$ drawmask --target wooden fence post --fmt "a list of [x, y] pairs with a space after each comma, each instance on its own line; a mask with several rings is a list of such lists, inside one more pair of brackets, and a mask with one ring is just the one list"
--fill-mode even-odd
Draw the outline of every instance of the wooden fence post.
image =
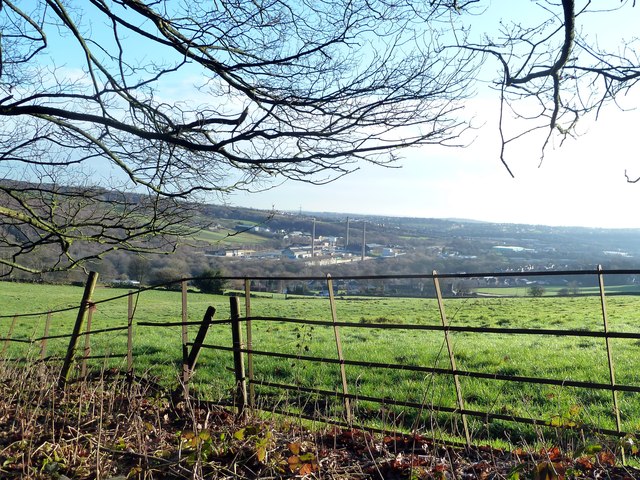
[[181, 329], [182, 351], [182, 367], [181, 378], [184, 397], [186, 400], [189, 396], [189, 386], [188, 386], [190, 375], [188, 363], [189, 352], [188, 351], [188, 326], [187, 324], [188, 320], [187, 297], [187, 282], [182, 279], [181, 286], [181, 323], [182, 321]]
[[4, 344], [1, 352], [0, 353], [0, 357], [4, 357], [5, 354], [8, 348], [15, 326], [17, 320], [17, 316], [14, 315], [11, 322], [8, 333], [4, 340]]
[[[454, 353], [449, 334], [447, 317], [445, 312], [443, 299], [436, 270], [433, 270], [433, 278], [442, 325], [444, 329], [444, 335], [450, 361], [451, 370], [453, 371], [453, 375], [456, 393], [458, 408], [462, 413], [465, 408], [459, 378], [456, 372], [457, 371]], [[471, 441], [466, 414], [461, 413], [465, 438], [467, 446], [471, 446]]]
[[247, 362], [249, 385], [249, 404], [252, 409], [255, 405], [255, 397], [254, 374], [252, 348], [253, 347], [252, 340], [251, 302], [250, 280], [246, 277], [244, 281], [245, 299], [246, 334], [247, 342]]
[[191, 350], [188, 355], [187, 362], [188, 374], [187, 381], [189, 380], [195, 367], [202, 346], [216, 310], [213, 306], [209, 306], [206, 311], [195, 339]]
[[[172, 393], [172, 398], [178, 400], [180, 395], [186, 400], [189, 398], [189, 383], [193, 374], [197, 360], [209, 328], [211, 324], [216, 310], [213, 306], [209, 306], [206, 311], [195, 338], [191, 351], [187, 353], [186, 358], [184, 358], [184, 349], [183, 352], [182, 375], [180, 383]], [[188, 348], [187, 343], [182, 347]], [[185, 341], [184, 336], [182, 341]]]
[[90, 272], [85, 288], [82, 299], [67, 350], [63, 365], [58, 382], [58, 387], [63, 387], [66, 383], [70, 374], [71, 363], [74, 356], [77, 343], [85, 316], [89, 308], [93, 292], [97, 283], [98, 273], [96, 272]]
[[[615, 372], [611, 345], [609, 335], [608, 337], [609, 330], [605, 296], [605, 290], [602, 270], [602, 266], [598, 264], [598, 277], [602, 314], [605, 337], [605, 341], [610, 378], [612, 396], [617, 432], [622, 432], [620, 413], [618, 401], [617, 392], [615, 389], [616, 382], [615, 377]], [[623, 462], [626, 462], [624, 449], [621, 449]]]
[[81, 367], [81, 372], [80, 374], [82, 378], [86, 378], [87, 374], [87, 358], [91, 353], [90, 336], [92, 319], [93, 313], [95, 310], [95, 305], [91, 305], [88, 311], [86, 327], [85, 333], [84, 350], [82, 358]]
[[134, 309], [133, 292], [130, 291], [128, 297], [127, 331], [127, 376], [130, 383], [133, 379], [133, 325]]
[[41, 342], [40, 351], [40, 360], [44, 360], [46, 356], [48, 336], [49, 334], [51, 319], [52, 315], [50, 310], [46, 316], [44, 332]]
[[336, 325], [337, 319], [337, 314], [333, 289], [333, 282], [330, 274], [327, 274], [327, 286], [329, 294], [330, 305], [334, 332], [335, 339], [340, 368], [340, 372], [343, 394], [343, 399], [346, 416], [346, 421], [350, 426], [352, 423], [352, 414], [350, 404], [347, 379], [346, 374], [342, 347], [340, 335], [338, 326]]
[[242, 347], [242, 342], [240, 324], [239, 305], [238, 296], [232, 296], [230, 299], [231, 323], [233, 344], [234, 366], [236, 385], [236, 397], [235, 401], [237, 405], [239, 417], [246, 417], [247, 395], [247, 391], [243, 355], [241, 351]]

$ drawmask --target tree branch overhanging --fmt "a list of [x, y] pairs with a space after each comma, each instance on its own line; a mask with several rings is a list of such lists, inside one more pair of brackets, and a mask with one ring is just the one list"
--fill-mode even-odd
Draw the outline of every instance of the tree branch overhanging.
[[[463, 107], [487, 74], [487, 58], [496, 60], [500, 73], [495, 82], [499, 108], [500, 159], [510, 173], [510, 147], [523, 137], [543, 132], [541, 159], [553, 138], [572, 136], [579, 119], [600, 108], [640, 80], [640, 63], [630, 47], [622, 54], [603, 51], [581, 30], [583, 16], [602, 15], [591, 2], [541, 0], [530, 5], [543, 15], [503, 20], [499, 30], [477, 35], [475, 21], [488, 13], [491, 4], [482, 0], [453, 1], [303, 0], [238, 0], [234, 2], [147, 0], [70, 0], [4, 0], [0, 2], [0, 206], [0, 262], [29, 272], [74, 268], [117, 249], [136, 251], [171, 251], [184, 231], [184, 222], [196, 219], [196, 201], [232, 192], [265, 190], [287, 179], [314, 184], [328, 183], [358, 169], [361, 161], [391, 167], [405, 148], [466, 144], [462, 136], [470, 124]], [[623, 13], [629, 2], [622, 2], [618, 13]]]
[[[355, 170], [359, 161], [386, 165], [396, 160], [399, 149], [430, 144], [444, 144], [456, 138], [466, 127], [456, 116], [475, 66], [466, 52], [438, 53], [438, 45], [419, 40], [423, 31], [435, 30], [421, 20], [435, 19], [468, 4], [441, 2], [426, 6], [418, 2], [397, 3], [336, 0], [327, 3], [238, 1], [231, 11], [224, 3], [127, 0], [76, 2], [41, 0], [4, 2], [0, 17], [3, 34], [0, 85], [0, 115], [4, 124], [0, 137], [0, 193], [3, 209], [0, 213], [0, 263], [30, 272], [73, 268], [114, 250], [171, 250], [184, 230], [184, 220], [193, 220], [194, 202], [208, 192], [215, 195], [240, 190], [261, 190], [286, 178], [320, 185]], [[34, 266], [34, 258], [58, 258], [47, 265]], [[123, 192], [121, 197], [112, 193], [116, 187]], [[64, 40], [64, 55], [57, 47]]]
[[[597, 113], [607, 103], [614, 102], [618, 93], [635, 85], [640, 75], [640, 62], [636, 55], [621, 56], [615, 51], [608, 52], [601, 50], [589, 40], [589, 33], [580, 29], [583, 17], [625, 15], [628, 1], [604, 10], [590, 1], [581, 2], [579, 7], [575, 0], [563, 0], [559, 2], [543, 1], [537, 3], [546, 16], [537, 23], [529, 23], [524, 19], [511, 19], [503, 24], [499, 37], [489, 36], [485, 43], [471, 42], [455, 46], [498, 60], [500, 78], [496, 80], [500, 111], [498, 127], [501, 138], [500, 159], [511, 175], [508, 146], [518, 140], [546, 128], [546, 133], [540, 143], [540, 165], [543, 161], [545, 152], [554, 137], [559, 137], [561, 144], [567, 137], [575, 136], [579, 120], [593, 112]], [[621, 40], [621, 47], [631, 52], [639, 40]], [[601, 80], [604, 88], [597, 87]]]

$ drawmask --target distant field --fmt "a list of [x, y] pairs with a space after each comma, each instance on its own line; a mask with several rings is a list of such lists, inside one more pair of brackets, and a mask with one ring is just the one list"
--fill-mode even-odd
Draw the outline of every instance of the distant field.
[[[476, 292], [482, 294], [501, 296], [530, 296], [529, 290], [532, 286], [504, 287], [482, 287], [473, 290]], [[640, 285], [612, 285], [605, 287], [605, 294], [635, 294], [640, 295]], [[543, 296], [555, 296], [563, 293], [562, 290], [566, 290], [566, 287], [552, 286], [541, 285], [544, 290]], [[600, 295], [599, 287], [579, 287], [575, 293], [578, 295]], [[569, 294], [574, 293], [572, 290]]]
[[[569, 337], [452, 332], [451, 336], [458, 370], [606, 383], [610, 382], [604, 339]], [[355, 325], [341, 328], [345, 359], [353, 360], [448, 368], [449, 361], [442, 332], [355, 327], [376, 324], [440, 325], [441, 319], [435, 300], [408, 298], [339, 298], [336, 302], [337, 319]], [[610, 392], [461, 377], [461, 386], [467, 409], [588, 424], [614, 430]], [[599, 297], [550, 297], [445, 299], [445, 310], [451, 326], [566, 329], [603, 331]], [[451, 377], [418, 372], [346, 366], [351, 394], [392, 398], [438, 406], [456, 407], [456, 398]], [[254, 349], [301, 355], [336, 357], [336, 346], [331, 327], [254, 320]], [[179, 327], [166, 328], [134, 326], [135, 371], [157, 376], [168, 384], [176, 384], [181, 356]], [[0, 337], [7, 334], [13, 314], [76, 306], [82, 295], [82, 287], [34, 285], [0, 282], [0, 315], [10, 317], [0, 318]], [[340, 383], [337, 366], [255, 356], [255, 379], [339, 391]], [[299, 297], [285, 299], [284, 295], [261, 294], [251, 299], [252, 315], [319, 320], [332, 320], [328, 298]], [[206, 349], [202, 353], [194, 387], [209, 398], [222, 399], [234, 387], [231, 353]], [[137, 302], [135, 321], [174, 322], [182, 318], [179, 292], [143, 291]], [[618, 384], [640, 385], [640, 340], [611, 339]], [[611, 296], [606, 300], [611, 331], [639, 332], [640, 296]], [[126, 324], [127, 299], [98, 304], [93, 319], [94, 330]], [[208, 304], [217, 307], [216, 319], [229, 318], [229, 297], [189, 293], [189, 321], [200, 320]], [[640, 431], [640, 393], [619, 393], [623, 430]], [[474, 436], [534, 434], [530, 427], [503, 422], [485, 423], [479, 420], [471, 420]], [[126, 334], [120, 332], [92, 337], [93, 352], [116, 356], [126, 350]], [[45, 316], [18, 318], [12, 338], [27, 339], [42, 336]], [[407, 424], [415, 421], [421, 429], [428, 429], [431, 421], [446, 427], [452, 420], [443, 414], [427, 418], [397, 409], [382, 409]], [[295, 403], [296, 397], [257, 387], [263, 406]], [[231, 346], [229, 325], [213, 325], [210, 330], [206, 344]], [[54, 314], [50, 335], [69, 333], [76, 312]], [[356, 402], [357, 418], [379, 422], [380, 406], [370, 402]], [[123, 289], [98, 288], [93, 300], [97, 301], [127, 292]], [[68, 340], [50, 341], [49, 353], [62, 352]], [[18, 356], [24, 344], [7, 345], [7, 355]], [[113, 358], [94, 365], [123, 365], [123, 360]], [[31, 354], [37, 355], [37, 344]]]
[[207, 242], [211, 244], [218, 244], [222, 246], [227, 245], [249, 245], [265, 243], [268, 239], [263, 236], [258, 235], [248, 232], [244, 232], [240, 235], [236, 235], [234, 230], [219, 229], [214, 231], [210, 230], [202, 230], [195, 235], [195, 239]]

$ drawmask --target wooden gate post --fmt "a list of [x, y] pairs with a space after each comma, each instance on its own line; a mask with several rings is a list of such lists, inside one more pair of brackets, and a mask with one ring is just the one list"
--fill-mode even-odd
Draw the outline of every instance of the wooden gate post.
[[81, 331], [85, 316], [89, 308], [93, 292], [97, 283], [98, 273], [96, 272], [90, 272], [84, 291], [71, 337], [69, 343], [63, 365], [58, 382], [58, 387], [63, 387], [69, 379], [71, 363], [74, 356], [77, 343]]
[[236, 397], [235, 401], [238, 409], [238, 416], [242, 417], [246, 416], [247, 397], [247, 390], [243, 354], [241, 350], [243, 346], [240, 326], [239, 301], [237, 296], [231, 296], [230, 300], [231, 322], [234, 360], [234, 368], [236, 384]]

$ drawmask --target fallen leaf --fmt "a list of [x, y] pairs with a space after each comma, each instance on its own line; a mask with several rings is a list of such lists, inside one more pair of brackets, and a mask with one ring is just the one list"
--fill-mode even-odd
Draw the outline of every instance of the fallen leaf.
[[295, 455], [299, 455], [301, 446], [300, 443], [289, 443], [288, 446], [289, 450]]

